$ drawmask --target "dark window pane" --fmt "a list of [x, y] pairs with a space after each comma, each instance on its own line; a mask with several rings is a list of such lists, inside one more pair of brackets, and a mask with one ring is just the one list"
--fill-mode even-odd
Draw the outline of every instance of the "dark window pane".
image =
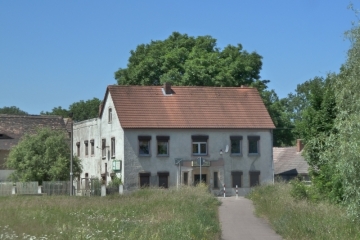
[[214, 184], [213, 188], [214, 186], [214, 188], [218, 188], [218, 172], [214, 172], [214, 177], [213, 175], [214, 180], [213, 178]]
[[196, 154], [199, 152], [198, 149], [198, 144], [197, 143], [193, 143], [193, 153]]
[[200, 153], [202, 154], [206, 154], [207, 153], [206, 144], [207, 143], [201, 143], [200, 146]]
[[149, 141], [139, 141], [139, 154], [142, 155], [146, 155], [150, 154], [149, 149]]
[[183, 180], [183, 184], [186, 185], [188, 185], [188, 172], [184, 172]]
[[168, 155], [168, 143], [166, 142], [158, 142], [158, 155]]
[[231, 153], [236, 154], [238, 154], [242, 153], [240, 151], [240, 144], [241, 140], [231, 140]]
[[249, 140], [249, 151], [250, 155], [252, 153], [258, 153], [258, 140]]

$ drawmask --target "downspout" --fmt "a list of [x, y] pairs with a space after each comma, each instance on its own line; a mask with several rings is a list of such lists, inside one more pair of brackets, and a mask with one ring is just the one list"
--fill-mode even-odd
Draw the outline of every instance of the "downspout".
[[274, 168], [273, 153], [273, 131], [274, 130], [270, 129], [271, 137], [271, 158], [272, 174], [272, 179], [274, 185]]

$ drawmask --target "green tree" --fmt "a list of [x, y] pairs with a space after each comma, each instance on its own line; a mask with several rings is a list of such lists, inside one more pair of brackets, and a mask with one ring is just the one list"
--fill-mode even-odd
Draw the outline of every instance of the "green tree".
[[[69, 139], [64, 131], [56, 131], [49, 128], [41, 128], [37, 130], [36, 134], [26, 134], [22, 139], [10, 152], [6, 162], [7, 167], [16, 171], [11, 176], [12, 180], [17, 181], [37, 181], [41, 183], [42, 181], [63, 180], [69, 180], [70, 164], [70, 143]], [[82, 167], [80, 161], [77, 157], [74, 157], [73, 162], [73, 171], [77, 176], [81, 171]]]
[[347, 32], [347, 37], [349, 38], [351, 45], [346, 63], [343, 66], [337, 80], [334, 85], [334, 89], [337, 112], [336, 118], [334, 124], [334, 131], [327, 139], [326, 143], [327, 149], [321, 156], [320, 160], [324, 161], [331, 159], [334, 168], [338, 169], [339, 178], [343, 187], [343, 198], [344, 202], [348, 207], [348, 212], [354, 217], [360, 220], [360, 135], [360, 70], [360, 26], [354, 26], [351, 30]]
[[10, 107], [6, 107], [0, 108], [0, 114], [5, 114], [22, 115], [28, 115], [28, 113], [24, 111], [19, 109], [18, 107], [12, 106]]
[[259, 72], [262, 66], [261, 56], [255, 52], [249, 53], [242, 48], [241, 43], [236, 46], [228, 45], [222, 51], [216, 47], [216, 40], [210, 36], [189, 37], [187, 34], [182, 34], [175, 32], [163, 41], [153, 41], [149, 44], [144, 44], [138, 45], [135, 51], [130, 51], [131, 55], [128, 62], [127, 68], [120, 68], [115, 74], [115, 78], [119, 85], [160, 85], [166, 82], [170, 82], [174, 85], [189, 86], [234, 86], [249, 85], [260, 78]]
[[81, 121], [97, 117], [99, 113], [99, 107], [101, 103], [101, 101], [97, 98], [93, 98], [93, 99], [85, 101], [82, 100], [74, 103], [69, 106], [69, 112], [73, 112], [73, 120], [76, 121]]
[[269, 91], [267, 89], [268, 80], [260, 80], [260, 72], [262, 65], [261, 56], [255, 52], [249, 53], [243, 49], [241, 43], [236, 46], [228, 45], [222, 50], [216, 47], [216, 40], [210, 36], [189, 37], [187, 34], [182, 34], [175, 32], [163, 41], [152, 41], [148, 44], [144, 44], [138, 45], [135, 51], [130, 51], [131, 55], [128, 62], [127, 68], [120, 68], [115, 74], [115, 78], [119, 85], [161, 85], [165, 82], [169, 82], [173, 85], [186, 86], [206, 86], [237, 87], [242, 85], [246, 85], [258, 88], [275, 126], [280, 129], [274, 131], [274, 145], [277, 146], [291, 145], [293, 138], [292, 132], [288, 129], [292, 127], [287, 115], [283, 113], [284, 109], [277, 96], [273, 90]]
[[46, 115], [56, 115], [61, 116], [65, 118], [69, 117], [70, 113], [74, 113], [72, 119], [75, 121], [81, 121], [97, 117], [99, 112], [99, 106], [101, 102], [98, 98], [94, 98], [89, 100], [85, 101], [82, 100], [78, 102], [76, 102], [70, 105], [68, 111], [67, 109], [63, 109], [61, 106], [53, 108], [51, 112], [45, 112], [43, 111], [39, 114]]
[[41, 111], [40, 114], [43, 115], [52, 115], [63, 116], [61, 117], [65, 118], [69, 117], [70, 112], [68, 111], [70, 110], [64, 109], [60, 106], [58, 107], [54, 107], [51, 112], [45, 111], [47, 112]]

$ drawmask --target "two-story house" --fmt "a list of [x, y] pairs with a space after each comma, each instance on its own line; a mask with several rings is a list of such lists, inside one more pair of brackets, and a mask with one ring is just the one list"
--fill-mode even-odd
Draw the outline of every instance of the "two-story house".
[[162, 86], [108, 86], [101, 106], [99, 110], [99, 117], [80, 122], [74, 124], [74, 151], [82, 160], [83, 168], [82, 179], [101, 177], [108, 183], [115, 174], [123, 180], [125, 190], [130, 190], [145, 186], [156, 186], [165, 187], [195, 184], [201, 180], [206, 183], [215, 194], [220, 194], [225, 183], [227, 193], [234, 194], [237, 185], [239, 189], [239, 194], [244, 195], [255, 185], [273, 181], [272, 132], [274, 125], [257, 90], [249, 87], [205, 87], [173, 86], [166, 84]]

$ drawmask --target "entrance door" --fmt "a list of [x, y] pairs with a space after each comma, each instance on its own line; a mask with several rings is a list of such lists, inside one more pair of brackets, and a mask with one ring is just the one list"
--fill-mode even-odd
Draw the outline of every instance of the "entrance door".
[[[200, 181], [200, 174], [194, 174], [194, 185], [197, 185]], [[205, 185], [207, 181], [206, 180], [206, 174], [201, 174], [201, 182], [205, 183]]]

